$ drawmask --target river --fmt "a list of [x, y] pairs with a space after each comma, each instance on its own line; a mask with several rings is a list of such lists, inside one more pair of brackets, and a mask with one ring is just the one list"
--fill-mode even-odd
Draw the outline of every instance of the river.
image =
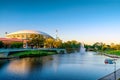
[[[98, 55], [97, 53], [93, 52], [87, 52], [84, 54], [78, 53], [64, 54], [60, 54], [49, 56], [42, 57], [30, 58], [15, 59], [11, 60], [0, 60], [0, 80], [96, 80], [114, 71], [114, 64], [104, 64], [104, 60], [109, 57], [107, 57], [102, 55]], [[119, 58], [116, 62], [117, 70], [120, 66], [120, 61]]]

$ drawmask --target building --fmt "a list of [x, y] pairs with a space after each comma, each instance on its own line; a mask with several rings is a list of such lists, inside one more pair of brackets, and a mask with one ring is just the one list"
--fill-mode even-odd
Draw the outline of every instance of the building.
[[30, 39], [32, 34], [35, 34], [42, 35], [46, 38], [52, 38], [50, 35], [44, 32], [39, 31], [27, 30], [23, 30], [21, 31], [14, 32], [7, 34], [6, 33], [6, 38], [11, 38], [24, 39]]
[[[22, 43], [23, 43], [21, 39], [11, 38], [0, 38], [0, 42], [1, 41], [5, 44], [1, 45], [0, 44], [0, 48], [4, 48], [2, 47], [7, 48], [13, 47], [10, 45], [12, 45], [15, 43], [20, 43], [22, 47]], [[15, 46], [16, 45], [14, 45], [14, 46]], [[20, 45], [19, 44], [19, 46], [20, 46]]]
[[39, 35], [43, 35], [44, 38], [54, 38], [52, 37], [48, 34], [44, 32], [31, 30], [23, 30], [21, 31], [14, 32], [7, 34], [6, 33], [6, 38], [11, 38], [18, 39], [22, 40], [24, 44], [24, 45], [22, 46], [27, 48], [27, 41], [30, 40], [32, 35], [35, 34]]
[[22, 42], [22, 40], [21, 39], [11, 38], [0, 38], [0, 41], [4, 42], [2, 43], [6, 43], [17, 42]]

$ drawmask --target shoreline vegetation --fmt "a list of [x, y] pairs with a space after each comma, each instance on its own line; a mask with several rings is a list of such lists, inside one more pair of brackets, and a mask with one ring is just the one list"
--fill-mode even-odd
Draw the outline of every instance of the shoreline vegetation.
[[113, 58], [120, 58], [120, 50], [107, 50], [105, 51], [98, 51], [99, 54], [107, 56]]
[[99, 54], [107, 56], [113, 58], [120, 58], [120, 44], [116, 44], [112, 43], [110, 44], [106, 44], [101, 42], [97, 42], [91, 45], [87, 45], [86, 43], [85, 47], [87, 51], [94, 51], [99, 53]]
[[120, 58], [120, 50], [109, 50], [104, 52], [107, 53], [105, 55], [112, 58]]
[[[86, 49], [86, 51], [91, 51], [98, 52], [100, 54], [114, 58], [120, 58], [120, 44], [116, 44], [112, 43], [110, 45], [104, 44], [106, 43], [97, 42], [92, 45], [88, 45], [84, 44], [84, 46]], [[81, 43], [74, 40], [65, 42], [62, 42], [60, 39], [55, 45], [55, 42], [53, 46], [53, 41], [54, 40], [50, 39], [47, 41], [49, 45], [45, 45], [47, 44], [43, 45], [47, 48], [57, 48], [62, 49], [60, 48], [65, 49], [66, 49], [66, 52], [69, 53], [79, 52], [80, 46]], [[11, 57], [9, 58], [14, 57], [31, 57], [36, 56], [34, 57], [40, 56], [44, 56], [48, 55], [57, 54], [57, 52], [55, 51], [52, 52], [48, 50], [49, 51], [27, 51], [19, 52], [11, 53], [12, 54], [8, 56], [8, 58]], [[18, 48], [18, 49], [22, 46], [17, 43], [12, 44], [14, 43], [11, 44], [12, 48], [10, 49], [14, 48]], [[0, 48], [4, 48], [5, 42], [4, 44], [1, 40], [0, 42], [1, 44], [0, 43]], [[37, 45], [38, 45], [36, 41], [36, 45], [35, 43], [34, 46]], [[36, 47], [41, 47], [40, 45]], [[43, 44], [41, 43], [40, 43], [41, 45]], [[31, 43], [33, 43], [32, 41]], [[34, 38], [33, 39], [34, 41]], [[41, 38], [40, 39], [41, 41]]]
[[[32, 37], [32, 39], [27, 42], [28, 44], [28, 48], [32, 49], [35, 48], [55, 48], [62, 49], [66, 49], [66, 53], [70, 53], [79, 52], [80, 46], [80, 42], [79, 42], [75, 40], [68, 41], [66, 42], [62, 42], [62, 40], [58, 39], [57, 40], [52, 38], [43, 39], [43, 36], [37, 35], [32, 35], [31, 39]], [[45, 50], [47, 51], [27, 51], [19, 52], [15, 52], [15, 54], [13, 53], [9, 53], [12, 54], [7, 57], [5, 57], [2, 55], [4, 57], [0, 57], [0, 59], [6, 59], [13, 58], [17, 58], [21, 57], [19, 58], [26, 57], [34, 57], [45, 56], [49, 55], [56, 54], [58, 53], [55, 51], [51, 51], [47, 50], [49, 51]], [[16, 48], [20, 49], [18, 48], [23, 48], [23, 46], [24, 44], [20, 42], [19, 44], [19, 42], [15, 42], [7, 43], [0, 41], [0, 49], [8, 49], [8, 48], [12, 49]], [[63, 54], [65, 52], [63, 51], [59, 52]]]
[[8, 57], [15, 58], [19, 58], [32, 57], [39, 57], [51, 55], [55, 54], [59, 54], [54, 50], [38, 50], [32, 51], [34, 50], [27, 50], [29, 51], [16, 52], [12, 53], [7, 57], [10, 58]]

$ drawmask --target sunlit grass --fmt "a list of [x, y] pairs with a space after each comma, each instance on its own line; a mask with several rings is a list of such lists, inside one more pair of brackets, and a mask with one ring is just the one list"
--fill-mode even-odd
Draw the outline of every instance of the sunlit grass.
[[18, 52], [11, 54], [8, 56], [21, 57], [34, 57], [47, 56], [48, 55], [57, 54], [57, 52], [55, 51], [41, 50], [34, 50], [36, 51], [29, 50], [31, 51]]
[[110, 51], [105, 51], [105, 53], [115, 55], [119, 55], [120, 57], [120, 50], [108, 50]]

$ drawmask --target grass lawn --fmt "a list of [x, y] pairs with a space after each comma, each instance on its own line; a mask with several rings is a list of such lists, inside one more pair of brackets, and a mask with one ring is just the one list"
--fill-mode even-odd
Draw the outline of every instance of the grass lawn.
[[8, 56], [18, 57], [22, 58], [23, 57], [37, 57], [50, 55], [57, 54], [57, 52], [56, 51], [42, 50], [28, 50], [30, 51], [26, 51], [20, 52], [12, 53]]
[[120, 56], [120, 50], [107, 50], [109, 51], [105, 51], [105, 53], [109, 54], [116, 55]]

